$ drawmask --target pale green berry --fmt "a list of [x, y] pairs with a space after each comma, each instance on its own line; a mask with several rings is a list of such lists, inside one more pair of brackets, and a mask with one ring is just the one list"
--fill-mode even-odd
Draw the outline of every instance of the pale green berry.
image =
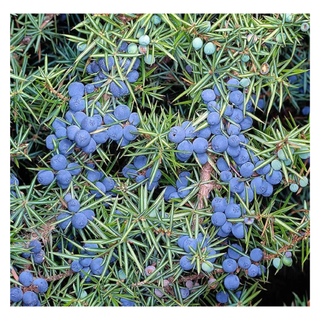
[[250, 56], [245, 54], [243, 54], [241, 58], [241, 61], [245, 63], [249, 61], [250, 60]]
[[214, 53], [216, 49], [216, 46], [211, 42], [210, 42], [206, 44], [204, 48], [204, 52], [206, 55], [210, 55]]
[[134, 43], [130, 43], [128, 46], [127, 51], [128, 53], [133, 54], [137, 53], [138, 52], [138, 48], [136, 44]]
[[194, 49], [197, 50], [201, 49], [203, 45], [203, 40], [201, 38], [197, 37], [193, 40], [192, 44]]
[[303, 177], [303, 179], [301, 179], [300, 178], [299, 183], [301, 187], [306, 187], [308, 184], [308, 178], [307, 177]]
[[300, 27], [301, 31], [307, 32], [309, 29], [309, 24], [307, 23], [302, 23]]
[[287, 38], [285, 33], [279, 33], [276, 37], [276, 41], [279, 43], [284, 43], [282, 42], [286, 40], [286, 38]]
[[81, 52], [85, 50], [87, 46], [86, 43], [78, 43], [77, 46], [77, 50]]
[[291, 266], [293, 262], [292, 258], [287, 258], [289, 257], [284, 256], [282, 259], [283, 264], [287, 266]]
[[201, 267], [203, 271], [208, 272], [208, 273], [213, 271], [214, 268], [213, 267], [212, 263], [208, 261], [204, 261], [206, 262], [203, 262]]
[[276, 159], [272, 161], [271, 164], [272, 168], [275, 170], [280, 170], [282, 166], [281, 167], [281, 162], [278, 160]]
[[148, 35], [141, 35], [143, 36], [139, 37], [139, 44], [143, 46], [145, 46], [149, 45], [150, 41], [150, 39]]
[[294, 184], [291, 184], [289, 188], [291, 192], [295, 192], [294, 193], [298, 191], [299, 187], [297, 184], [293, 183]]
[[277, 269], [281, 269], [283, 265], [283, 264], [280, 258], [276, 257], [278, 258], [273, 259], [273, 266]]
[[140, 28], [138, 31], [137, 36], [136, 34], [136, 38], [138, 38], [139, 39], [143, 34], [144, 36], [145, 28]]
[[240, 81], [240, 85], [245, 88], [249, 86], [251, 82], [249, 78], [244, 78]]
[[161, 18], [157, 15], [153, 15], [151, 19], [151, 20], [155, 26], [156, 25], [157, 25], [161, 23]]
[[155, 62], [155, 58], [150, 54], [149, 55], [145, 55], [144, 58], [145, 63], [151, 65]]

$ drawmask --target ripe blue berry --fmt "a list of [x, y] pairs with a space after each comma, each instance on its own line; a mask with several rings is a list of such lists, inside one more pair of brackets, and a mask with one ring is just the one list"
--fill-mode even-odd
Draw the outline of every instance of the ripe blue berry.
[[236, 79], [232, 78], [228, 80], [227, 85], [228, 90], [233, 91], [239, 90], [238, 89], [239, 85], [239, 81]]
[[214, 211], [223, 212], [224, 212], [227, 206], [227, 202], [226, 198], [216, 197], [212, 200], [211, 206], [212, 205]]
[[221, 291], [217, 293], [216, 296], [216, 300], [220, 303], [226, 303], [228, 302], [229, 294], [226, 292]]
[[71, 220], [71, 215], [65, 212], [60, 214], [59, 215], [56, 219], [57, 219], [57, 221], [64, 219], [68, 217], [70, 217], [70, 218], [62, 222], [61, 222], [58, 224], [60, 228], [65, 229], [68, 225]]
[[240, 174], [244, 177], [250, 177], [253, 173], [254, 166], [251, 162], [247, 162], [243, 164], [240, 168]]
[[249, 268], [251, 265], [251, 260], [247, 257], [244, 256], [240, 257], [238, 261], [238, 265], [243, 269], [249, 269]]
[[222, 267], [224, 271], [230, 273], [234, 272], [237, 268], [238, 266], [236, 260], [229, 258], [228, 258], [224, 260], [222, 264]]
[[59, 128], [55, 129], [55, 134], [58, 139], [65, 137], [66, 137], [67, 133], [67, 131], [65, 127], [57, 127]]
[[209, 125], [215, 125], [219, 124], [221, 120], [220, 118], [220, 114], [218, 112], [214, 111], [210, 113], [207, 118], [207, 121]]
[[184, 299], [188, 297], [190, 293], [189, 289], [185, 288], [180, 288], [180, 291], [182, 299]]
[[38, 278], [33, 281], [33, 285], [37, 286], [37, 288], [39, 292], [40, 293], [44, 293], [46, 292], [48, 288], [48, 284], [46, 280], [42, 278]]
[[239, 104], [243, 103], [244, 97], [242, 92], [238, 90], [237, 90], [230, 92], [229, 99], [230, 103], [232, 103], [236, 105], [241, 105]]
[[86, 215], [83, 215], [85, 214], [77, 212], [72, 218], [72, 224], [75, 229], [82, 229], [86, 226], [88, 221]]
[[77, 131], [74, 137], [74, 139], [78, 147], [83, 148], [89, 145], [90, 141], [91, 141], [91, 137], [88, 131], [84, 130], [81, 130]]
[[190, 247], [195, 250], [197, 249], [197, 247], [198, 241], [195, 239], [191, 238], [187, 238], [184, 242], [183, 245], [184, 249], [188, 254], [190, 251], [189, 247]]
[[23, 293], [21, 289], [17, 287], [14, 287], [10, 288], [10, 300], [13, 302], [17, 302], [21, 301], [23, 297]]
[[27, 287], [31, 285], [33, 281], [33, 275], [28, 271], [23, 271], [19, 276], [19, 281], [23, 286]]
[[82, 96], [84, 95], [84, 85], [82, 83], [78, 82], [72, 82], [68, 87], [68, 92], [70, 97], [77, 96], [77, 95]]
[[233, 178], [229, 181], [230, 191], [234, 193], [241, 193], [244, 189], [245, 185], [244, 182], [241, 181], [240, 182], [238, 177], [235, 177]]
[[227, 154], [234, 158], [235, 157], [237, 157], [240, 153], [241, 151], [241, 147], [239, 145], [236, 147], [232, 147], [229, 145], [227, 149]]
[[42, 170], [38, 172], [37, 177], [37, 181], [42, 185], [49, 185], [54, 179], [54, 175], [52, 171], [46, 170]]
[[168, 133], [168, 138], [171, 142], [178, 143], [182, 142], [185, 139], [186, 135], [184, 128], [183, 128], [179, 126], [176, 126], [171, 128], [169, 134]]
[[95, 216], [95, 214], [93, 210], [89, 209], [86, 210], [84, 210], [80, 212], [86, 216], [88, 220], [93, 221], [93, 219]]
[[183, 255], [179, 262], [182, 269], [187, 271], [193, 269], [195, 267], [195, 263], [191, 263], [191, 256], [185, 255], [184, 257]]
[[103, 259], [101, 258], [97, 258], [92, 260], [90, 266], [91, 270], [94, 275], [101, 275], [103, 271], [104, 267], [105, 266], [101, 263], [103, 263]]
[[131, 112], [129, 107], [125, 105], [119, 105], [115, 108], [114, 112], [114, 115], [117, 120], [122, 121], [128, 119], [130, 116]]
[[272, 174], [271, 175], [267, 174], [266, 175], [266, 179], [270, 184], [275, 185], [280, 183], [282, 179], [282, 175], [281, 171], [273, 170]]
[[96, 118], [94, 117], [90, 117], [86, 116], [81, 122], [81, 129], [86, 130], [88, 132], [92, 132], [96, 130], [99, 125], [99, 124]]
[[137, 136], [137, 135], [138, 134], [133, 132], [137, 132], [137, 128], [135, 126], [131, 125], [128, 125], [123, 128], [123, 136], [126, 140], [130, 141], [134, 140]]
[[239, 165], [241, 165], [249, 161], [249, 156], [248, 152], [245, 148], [241, 148], [240, 152], [238, 156], [234, 157], [235, 162]]
[[56, 135], [52, 134], [46, 137], [46, 147], [50, 150], [54, 150], [55, 146], [54, 145], [54, 141], [57, 145], [56, 139], [57, 141], [57, 139]]
[[215, 212], [211, 217], [211, 221], [213, 225], [218, 227], [224, 225], [224, 224], [226, 221], [226, 217], [224, 213], [222, 212]]
[[259, 270], [257, 266], [253, 264], [251, 264], [251, 265], [248, 269], [248, 276], [251, 277], [255, 277], [259, 274]]
[[163, 196], [166, 202], [167, 201], [168, 201], [171, 194], [177, 192], [177, 189], [172, 186], [167, 186], [165, 192]]
[[58, 148], [61, 154], [64, 155], [68, 155], [72, 153], [73, 151], [72, 143], [71, 141], [67, 139], [64, 139], [60, 141], [59, 144]]
[[240, 122], [241, 130], [246, 130], [252, 127], [253, 121], [253, 119], [249, 116], [247, 116]]
[[71, 199], [71, 200], [67, 202], [67, 206], [69, 211], [74, 212], [75, 212], [79, 211], [80, 207], [80, 203], [79, 201], [75, 199]]
[[139, 116], [138, 113], [134, 112], [132, 113], [131, 113], [128, 120], [130, 124], [135, 125], [133, 126], [137, 126], [140, 122]]
[[71, 182], [72, 178], [71, 173], [69, 171], [65, 170], [59, 170], [57, 173], [56, 177], [58, 182], [62, 185], [67, 185]]
[[70, 110], [74, 112], [83, 111], [85, 108], [85, 100], [80, 95], [76, 95], [72, 97], [69, 102], [69, 106]]
[[99, 181], [95, 183], [95, 185], [98, 190], [90, 190], [91, 194], [94, 194], [97, 199], [102, 197], [106, 191], [106, 189], [105, 185], [101, 182], [100, 183]]
[[74, 260], [71, 264], [71, 270], [74, 272], [78, 272], [82, 269], [82, 265], [80, 264], [78, 260]]
[[243, 112], [239, 109], [234, 109], [234, 110], [231, 116], [230, 115], [230, 119], [234, 121], [234, 122], [239, 124], [240, 123], [243, 121]]
[[230, 147], [236, 147], [240, 145], [240, 139], [238, 135], [231, 135], [228, 139], [228, 143]]
[[212, 140], [211, 142], [212, 148], [215, 152], [221, 153], [227, 150], [228, 146], [228, 139], [223, 135], [216, 135]]
[[215, 100], [216, 96], [214, 92], [214, 90], [210, 89], [204, 89], [206, 90], [202, 91], [201, 96], [204, 102], [209, 102]]
[[192, 154], [193, 150], [193, 146], [191, 142], [186, 140], [184, 140], [177, 146], [177, 150], [183, 152], [179, 152], [179, 157], [185, 160], [188, 160]]
[[31, 248], [30, 251], [34, 253], [39, 253], [41, 250], [42, 246], [39, 240], [35, 239], [36, 240], [32, 240], [29, 244], [29, 248]]
[[197, 136], [197, 137], [201, 137], [202, 138], [207, 139], [211, 136], [211, 132], [210, 127], [206, 127], [196, 132]]
[[117, 124], [115, 125], [113, 125], [109, 128], [108, 133], [111, 140], [117, 140], [121, 139], [121, 138], [123, 134], [123, 129], [121, 125]]
[[231, 258], [236, 260], [240, 258], [240, 254], [234, 250], [232, 249], [235, 248], [239, 251], [243, 252], [243, 250], [241, 246], [235, 243], [231, 245], [232, 246], [228, 248], [228, 256]]
[[247, 227], [242, 223], [237, 223], [233, 225], [232, 229], [232, 233], [236, 238], [241, 239], [245, 237], [245, 230], [247, 230]]
[[45, 256], [45, 252], [42, 250], [38, 253], [33, 254], [33, 259], [35, 263], [40, 264], [44, 261]]
[[66, 168], [67, 166], [67, 160], [65, 156], [60, 154], [56, 155], [51, 158], [50, 164], [52, 168], [52, 169], [57, 170], [61, 170]]
[[208, 162], [208, 157], [207, 153], [199, 153], [195, 155], [197, 156], [197, 158], [199, 161], [201, 165], [203, 165]]
[[231, 290], [235, 290], [239, 287], [240, 283], [240, 281], [237, 275], [232, 275], [234, 274], [230, 275], [229, 275], [224, 278], [224, 285], [226, 289]]
[[229, 219], [235, 218], [239, 218], [241, 215], [241, 209], [239, 204], [229, 204], [226, 206], [225, 213], [226, 217]]
[[206, 139], [202, 138], [196, 138], [193, 142], [193, 150], [197, 153], [205, 153], [207, 151], [208, 145], [208, 141]]
[[220, 171], [226, 171], [228, 170], [229, 172], [230, 168], [227, 163], [224, 159], [224, 157], [223, 159], [222, 157], [218, 159], [217, 162], [217, 166]]
[[259, 248], [255, 248], [250, 252], [250, 256], [251, 260], [256, 261], [254, 262], [259, 262], [263, 257], [263, 253], [261, 249]]
[[107, 129], [101, 126], [100, 126], [96, 129], [98, 130], [102, 130], [102, 131], [92, 134], [92, 139], [94, 139], [97, 144], [101, 144], [105, 143], [108, 139], [109, 137], [109, 133]]
[[22, 300], [23, 300], [25, 306], [37, 306], [39, 302], [39, 300], [37, 294], [31, 291], [28, 291], [24, 293], [23, 296]]

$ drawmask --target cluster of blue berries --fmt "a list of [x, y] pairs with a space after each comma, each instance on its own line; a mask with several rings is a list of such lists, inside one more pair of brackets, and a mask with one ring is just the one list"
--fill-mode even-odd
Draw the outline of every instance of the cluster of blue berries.
[[[223, 282], [224, 290], [217, 292], [216, 298], [219, 303], [228, 303], [229, 293], [225, 290], [230, 290], [233, 291], [238, 289], [240, 285], [240, 281], [239, 277], [234, 273], [239, 273], [242, 268], [249, 277], [256, 277], [261, 276], [266, 273], [266, 268], [261, 264], [259, 264], [263, 257], [263, 253], [261, 249], [257, 248], [252, 249], [250, 253], [250, 257], [241, 254], [236, 251], [243, 252], [242, 247], [235, 243], [230, 246], [226, 255], [222, 263], [222, 267], [224, 272], [229, 274], [224, 278]], [[241, 291], [238, 291], [238, 295], [236, 291], [235, 293], [239, 298], [241, 294]], [[237, 251], [233, 250], [234, 247]]]
[[171, 199], [177, 199], [184, 198], [190, 193], [192, 189], [188, 188], [187, 189], [189, 181], [188, 178], [190, 178], [191, 174], [190, 172], [184, 171], [179, 174], [179, 177], [177, 181], [176, 179], [176, 187], [175, 187], [171, 185], [166, 187], [165, 194], [164, 192], [164, 197], [165, 201], [169, 201]]
[[142, 182], [147, 183], [147, 188], [150, 192], [153, 189], [158, 187], [159, 181], [162, 175], [161, 171], [158, 168], [155, 173], [153, 181], [151, 182], [150, 178], [154, 169], [153, 167], [148, 167], [148, 160], [146, 156], [136, 156], [133, 161], [133, 164], [129, 164], [125, 166], [122, 170], [122, 175], [123, 173], [124, 177], [133, 179], [138, 183]]
[[29, 252], [23, 252], [21, 255], [23, 258], [28, 259], [32, 257], [33, 261], [37, 264], [41, 264], [44, 261], [45, 257], [45, 253], [43, 249], [42, 251], [42, 245], [40, 241], [36, 239], [31, 241], [30, 242], [28, 245]]
[[199, 233], [197, 239], [191, 238], [187, 235], [181, 235], [179, 238], [177, 243], [179, 247], [183, 249], [187, 254], [182, 256], [179, 263], [182, 269], [186, 271], [191, 270], [195, 267], [195, 263], [192, 261], [193, 257], [197, 250], [199, 245], [201, 249], [203, 258], [202, 269], [207, 272], [211, 272], [213, 269], [212, 265], [216, 259], [215, 255], [219, 252], [213, 248], [209, 247], [209, 238], [204, 239], [203, 233]]
[[[82, 257], [78, 260], [74, 260], [71, 264], [70, 267], [72, 271], [77, 273], [80, 272], [81, 279], [85, 278], [84, 282], [87, 283], [91, 282], [91, 277], [96, 276], [104, 276], [108, 275], [109, 271], [105, 269], [104, 259], [100, 257], [95, 258], [94, 256], [98, 253], [94, 250], [100, 247], [96, 244], [87, 243], [83, 246], [84, 250], [80, 250], [82, 255], [87, 255], [87, 257]], [[110, 262], [114, 262], [116, 260], [113, 255]]]
[[[28, 271], [23, 271], [19, 276], [19, 281], [24, 288], [24, 290], [18, 287], [10, 287], [10, 299], [13, 303], [17, 303], [23, 300], [23, 306], [42, 306], [38, 296], [38, 293], [41, 294], [45, 293], [48, 289], [48, 284], [46, 280], [42, 278], [38, 278], [34, 279], [32, 273]], [[27, 287], [30, 290], [26, 291]]]
[[[139, 73], [137, 70], [140, 65], [140, 59], [131, 60], [127, 58], [115, 58], [110, 55], [107, 59], [103, 58], [99, 58], [97, 63], [94, 59], [87, 67], [86, 70], [88, 74], [94, 75], [93, 82], [92, 84], [87, 84], [86, 87], [87, 87], [86, 92], [89, 93], [93, 93], [95, 89], [100, 87], [106, 83], [110, 83], [109, 90], [115, 98], [119, 98], [125, 95], [129, 94], [129, 90], [125, 82], [121, 80], [114, 81], [114, 73], [117, 69], [115, 59], [119, 59], [117, 61], [122, 73], [122, 79], [125, 78], [129, 83], [133, 83], [137, 81], [139, 77]], [[131, 49], [132, 44], [128, 45], [128, 43], [122, 41], [119, 51], [131, 53]]]
[[38, 172], [37, 179], [40, 184], [45, 185], [51, 184], [56, 176], [57, 183], [61, 188], [66, 189], [69, 185], [73, 176], [81, 174], [82, 168], [78, 163], [73, 161], [69, 162], [68, 157], [72, 158], [73, 151], [77, 148], [87, 154], [93, 154], [100, 145], [108, 141], [115, 141], [123, 147], [127, 145], [137, 137], [137, 126], [140, 122], [139, 115], [135, 112], [131, 112], [129, 107], [121, 104], [115, 107], [114, 110], [110, 109], [101, 117], [102, 112], [100, 103], [96, 102], [94, 106], [90, 106], [93, 100], [89, 100], [89, 107], [86, 112], [86, 99], [83, 97], [93, 92], [87, 88], [88, 84], [84, 85], [79, 82], [72, 82], [68, 88], [70, 98], [69, 104], [70, 110], [66, 112], [64, 119], [56, 118], [53, 122], [54, 134], [50, 134], [46, 139], [46, 145], [49, 150], [54, 150], [54, 155], [50, 161], [51, 170], [41, 170]]
[[94, 210], [88, 209], [79, 211], [81, 206], [80, 203], [77, 199], [72, 198], [70, 193], [68, 193], [64, 198], [65, 202], [67, 203], [67, 207], [70, 212], [71, 213], [65, 212], [60, 213], [56, 219], [61, 222], [58, 224], [61, 229], [65, 230], [71, 222], [72, 226], [76, 229], [81, 229], [85, 228], [88, 223], [89, 219], [91, 222], [95, 216]]
[[[215, 85], [213, 89], [205, 89], [201, 94], [202, 99], [207, 108], [210, 112], [206, 121], [206, 126], [201, 125], [201, 129], [197, 131], [190, 121], [183, 122], [181, 126], [172, 127], [168, 135], [168, 139], [172, 142], [177, 144], [177, 149], [176, 156], [178, 160], [184, 162], [188, 160], [193, 153], [202, 166], [208, 161], [207, 151], [211, 149], [214, 153], [221, 154], [225, 152], [234, 159], [237, 164], [244, 164], [242, 160], [246, 155], [246, 150], [241, 150], [245, 148], [248, 141], [241, 132], [250, 129], [253, 123], [253, 120], [248, 113], [244, 116], [243, 109], [244, 96], [243, 92], [237, 89], [244, 86], [243, 82], [237, 80], [232, 78], [227, 81], [229, 104], [225, 107], [222, 106], [222, 98], [218, 103], [216, 100], [221, 94], [222, 87], [219, 88]], [[251, 113], [255, 110], [250, 99], [246, 106], [246, 111]], [[257, 107], [264, 108], [264, 100], [260, 99]]]

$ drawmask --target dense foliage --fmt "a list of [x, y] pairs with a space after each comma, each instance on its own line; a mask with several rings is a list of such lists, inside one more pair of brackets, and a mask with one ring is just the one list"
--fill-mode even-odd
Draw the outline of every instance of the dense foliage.
[[[10, 22], [11, 39], [10, 80], [11, 95], [10, 180], [11, 253], [10, 294], [12, 306], [170, 306], [263, 305], [259, 295], [268, 282], [269, 274], [294, 266], [302, 270], [308, 269], [310, 225], [309, 213], [310, 197], [310, 89], [309, 32], [310, 16], [305, 14], [69, 14], [12, 14]], [[307, 290], [303, 296], [291, 295], [296, 305], [305, 305], [309, 298]]]

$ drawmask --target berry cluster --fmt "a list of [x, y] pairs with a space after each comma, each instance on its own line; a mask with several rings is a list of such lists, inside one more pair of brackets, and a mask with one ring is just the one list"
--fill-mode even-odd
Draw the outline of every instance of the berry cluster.
[[[115, 58], [110, 55], [107, 59], [103, 58], [99, 58], [97, 63], [94, 59], [86, 68], [87, 73], [94, 75], [93, 82], [92, 84], [87, 84], [86, 93], [93, 93], [95, 89], [100, 87], [106, 83], [110, 83], [109, 90], [115, 98], [119, 98], [125, 95], [129, 94], [129, 90], [126, 84], [123, 80], [115, 80], [115, 72], [117, 69], [117, 64], [118, 64], [122, 73], [121, 79], [126, 79], [129, 83], [133, 83], [137, 81], [139, 77], [139, 73], [137, 70], [140, 65], [140, 59], [131, 60], [126, 58]], [[125, 42], [123, 42], [118, 50], [131, 53], [131, 44], [129, 45]]]
[[31, 257], [35, 263], [40, 264], [44, 261], [45, 257], [45, 253], [42, 249], [42, 245], [40, 241], [36, 239], [31, 241], [30, 242], [27, 247], [29, 250], [30, 248], [29, 252], [23, 252], [21, 255], [23, 258], [28, 259]]
[[42, 278], [38, 278], [34, 279], [32, 273], [28, 271], [23, 271], [19, 277], [19, 281], [23, 287], [22, 289], [18, 287], [10, 287], [10, 300], [14, 303], [20, 302], [22, 299], [23, 303], [23, 306], [41, 306], [41, 303], [38, 297], [38, 293], [41, 294], [45, 293], [48, 289], [48, 284], [46, 280]]
[[[89, 100], [88, 106], [87, 101], [95, 90], [94, 85], [90, 84], [85, 85], [80, 82], [72, 82], [67, 89], [70, 97], [69, 106], [70, 110], [66, 112], [64, 119], [62, 118], [57, 118], [51, 123], [55, 133], [49, 135], [46, 139], [46, 145], [49, 150], [54, 150], [54, 155], [50, 161], [51, 170], [41, 170], [38, 172], [37, 179], [40, 184], [45, 185], [51, 184], [56, 176], [57, 183], [61, 188], [66, 189], [72, 180], [72, 176], [79, 175], [82, 170], [81, 166], [73, 160], [72, 153], [75, 151], [81, 151], [87, 154], [91, 154], [95, 152], [99, 145], [111, 141], [115, 141], [122, 146], [126, 146], [137, 137], [137, 126], [140, 122], [139, 115], [135, 112], [131, 112], [129, 107], [121, 104], [112, 109], [108, 108], [107, 112], [103, 112], [101, 105], [98, 101], [91, 107], [93, 100]], [[89, 71], [101, 69], [100, 73], [107, 70], [105, 59], [101, 57], [98, 64], [93, 60], [88, 66]], [[113, 89], [116, 85], [113, 81], [109, 87], [114, 96], [118, 97], [122, 96]], [[108, 64], [108, 68], [114, 66], [114, 60], [111, 56]], [[140, 74], [132, 79], [128, 82], [135, 82]], [[130, 65], [130, 61], [126, 59], [127, 67], [126, 71]], [[138, 73], [136, 70], [131, 70], [128, 75], [133, 72]], [[134, 66], [139, 68], [139, 63]], [[72, 159], [69, 163], [68, 158]]]
[[171, 186], [166, 187], [165, 194], [164, 192], [164, 197], [165, 201], [169, 201], [171, 199], [177, 199], [184, 198], [191, 192], [191, 188], [187, 188], [189, 182], [188, 178], [190, 178], [191, 174], [190, 172], [184, 171], [179, 174], [179, 177], [177, 181], [176, 179], [176, 187], [169, 185]]
[[[158, 187], [159, 181], [162, 175], [160, 170], [158, 168], [153, 174], [153, 172], [155, 168], [151, 166], [149, 168], [147, 164], [148, 160], [146, 156], [136, 156], [133, 161], [133, 164], [129, 164], [125, 166], [122, 170], [122, 175], [123, 173], [124, 177], [133, 179], [138, 183], [145, 181], [144, 183], [147, 183], [147, 188], [149, 191], [153, 189]], [[153, 181], [151, 182], [150, 176], [154, 175]]]
[[61, 212], [56, 219], [61, 222], [58, 224], [60, 228], [65, 230], [68, 226], [71, 220], [71, 222], [72, 226], [76, 229], [81, 229], [85, 228], [88, 223], [89, 219], [91, 222], [95, 216], [94, 210], [88, 209], [79, 211], [81, 206], [80, 203], [77, 199], [72, 198], [70, 193], [68, 193], [64, 198], [65, 202], [67, 203], [67, 207], [70, 212], [71, 213], [65, 212]]
[[[99, 245], [87, 243], [83, 246], [84, 250], [81, 250], [81, 255], [84, 255], [79, 260], [75, 260], [71, 263], [70, 267], [72, 271], [77, 273], [80, 272], [81, 279], [85, 278], [84, 282], [87, 283], [91, 282], [91, 278], [94, 276], [104, 276], [108, 275], [109, 271], [105, 267], [104, 259], [100, 257], [94, 258], [97, 253], [94, 249], [99, 249]], [[114, 255], [109, 262], [114, 262], [115, 260]]]
[[[216, 293], [216, 298], [219, 303], [227, 303], [229, 295], [226, 290], [230, 290], [232, 291], [237, 290], [240, 284], [239, 276], [234, 273], [240, 274], [243, 270], [249, 277], [254, 277], [261, 276], [266, 273], [266, 269], [263, 265], [259, 264], [263, 257], [263, 253], [261, 249], [257, 248], [252, 249], [250, 253], [250, 257], [242, 254], [243, 250], [242, 247], [237, 244], [232, 244], [229, 248], [227, 253], [222, 263], [222, 267], [224, 272], [229, 274], [224, 278], [223, 283], [225, 289]], [[238, 291], [238, 295], [235, 291], [236, 296], [241, 295], [241, 291]], [[237, 251], [233, 250], [236, 249]]]

